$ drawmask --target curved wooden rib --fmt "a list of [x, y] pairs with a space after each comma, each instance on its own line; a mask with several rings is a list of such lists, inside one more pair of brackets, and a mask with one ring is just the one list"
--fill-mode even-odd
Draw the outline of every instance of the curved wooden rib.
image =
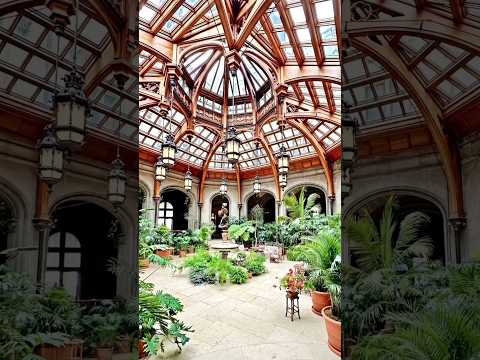
[[282, 193], [279, 181], [279, 177], [276, 159], [264, 136], [263, 132], [259, 132], [256, 135], [255, 139], [260, 142], [260, 143], [264, 149], [269, 159], [271, 166], [273, 174], [275, 185], [276, 192], [277, 196], [277, 201], [283, 200], [282, 199]]
[[211, 148], [203, 165], [202, 172], [202, 176], [200, 180], [199, 189], [198, 200], [199, 198], [199, 203], [203, 203], [204, 201], [204, 194], [205, 182], [208, 172], [208, 167], [211, 160], [214, 155], [219, 147], [223, 144], [223, 139], [220, 137], [218, 137], [216, 142]]
[[[257, 23], [264, 14], [274, 0], [257, 0], [255, 4], [256, 5], [252, 10], [245, 21], [245, 23], [238, 36], [235, 42], [234, 47], [235, 49], [240, 50], [244, 46], [246, 41], [248, 37], [251, 33]], [[219, 0], [215, 0], [215, 2], [223, 2], [225, 1]]]
[[355, 47], [369, 54], [373, 58], [378, 61], [390, 71], [406, 90], [422, 114], [426, 124], [436, 144], [444, 169], [448, 186], [449, 202], [449, 216], [452, 218], [461, 218], [465, 216], [463, 198], [463, 190], [460, 161], [458, 150], [445, 133], [441, 124], [442, 112], [424, 88], [420, 82], [406, 66], [391, 47], [387, 44], [380, 45], [374, 42], [367, 37], [362, 38], [353, 38], [351, 44]]
[[331, 166], [327, 159], [325, 151], [318, 141], [312, 133], [302, 122], [290, 119], [286, 119], [287, 123], [291, 126], [297, 129], [311, 144], [314, 148], [319, 158], [321, 163], [324, 170], [327, 183], [328, 196], [332, 196], [336, 194], [335, 193], [333, 178], [333, 171]]

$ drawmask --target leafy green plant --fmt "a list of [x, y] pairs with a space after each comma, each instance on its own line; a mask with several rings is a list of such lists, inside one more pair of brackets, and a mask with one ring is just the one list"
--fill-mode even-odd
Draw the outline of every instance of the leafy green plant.
[[157, 294], [160, 300], [160, 302], [168, 311], [170, 315], [175, 315], [182, 311], [183, 309], [183, 305], [178, 298], [175, 297], [167, 293], [165, 293], [161, 291], [157, 292]]
[[255, 252], [250, 252], [247, 257], [245, 261], [245, 268], [246, 268], [248, 272], [252, 273], [252, 275], [256, 276], [262, 274], [266, 272], [266, 267], [265, 265], [266, 257]]
[[195, 245], [197, 246], [208, 247], [208, 241], [210, 241], [211, 237], [215, 230], [214, 226], [210, 225], [202, 225], [199, 229], [195, 231], [195, 236], [198, 240], [196, 244]]
[[81, 319], [81, 325], [83, 334], [90, 346], [98, 347], [112, 347], [115, 343], [120, 333], [119, 333], [121, 318], [118, 313], [113, 312], [111, 313], [92, 313], [83, 315]]
[[251, 240], [251, 236], [255, 233], [255, 226], [254, 226], [252, 221], [246, 221], [240, 224], [233, 224], [229, 226], [228, 231], [229, 238], [235, 241], [247, 242]]
[[298, 197], [294, 194], [289, 194], [284, 197], [284, 202], [286, 209], [287, 207], [288, 215], [291, 219], [298, 219], [303, 222], [307, 216], [311, 215], [314, 211], [318, 209], [317, 201], [320, 197], [319, 194], [315, 193], [310, 194], [308, 197], [305, 197], [305, 187], [303, 187], [300, 192]]
[[238, 266], [233, 266], [229, 271], [229, 278], [231, 283], [236, 284], [242, 284], [247, 282], [248, 280], [248, 274], [247, 270], [242, 267]]

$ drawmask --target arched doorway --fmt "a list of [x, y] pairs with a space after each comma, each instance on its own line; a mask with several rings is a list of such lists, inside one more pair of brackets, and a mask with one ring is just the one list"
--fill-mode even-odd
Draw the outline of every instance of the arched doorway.
[[100, 206], [89, 202], [72, 200], [60, 204], [52, 214], [54, 224], [51, 230], [48, 245], [46, 283], [51, 286], [64, 286], [76, 299], [110, 299], [116, 297], [116, 275], [110, 269], [110, 264], [117, 259], [119, 239], [122, 235], [118, 221], [110, 212]]
[[263, 215], [263, 223], [270, 223], [275, 222], [275, 200], [274, 196], [270, 193], [266, 192], [262, 192], [258, 194], [254, 194], [248, 198], [247, 203], [248, 218], [255, 219], [254, 209], [258, 206], [259, 209], [261, 209], [259, 213]]
[[212, 235], [213, 240], [214, 239], [220, 239], [221, 237], [221, 230], [218, 228], [221, 218], [218, 214], [219, 211], [222, 207], [222, 205], [226, 204], [226, 208], [229, 210], [229, 214], [231, 214], [230, 207], [229, 199], [225, 196], [220, 194], [213, 196], [211, 203], [212, 201], [211, 207], [212, 211], [211, 216], [211, 221], [215, 226], [215, 231]]
[[[315, 204], [317, 209], [319, 209], [320, 214], [327, 214], [326, 203], [326, 199], [325, 192], [321, 189], [317, 187], [308, 185], [303, 186], [301, 185], [290, 190], [285, 194], [290, 195], [295, 195], [297, 200], [303, 188], [306, 200], [312, 194], [318, 194], [319, 196]], [[287, 216], [288, 214], [288, 208], [287, 210]]]
[[[14, 222], [14, 216], [13, 211], [9, 203], [0, 197], [0, 252], [6, 250], [9, 246], [8, 241], [10, 232], [11, 233]], [[7, 259], [7, 255], [0, 255], [0, 265], [5, 263]]]
[[190, 198], [182, 191], [175, 189], [165, 189], [161, 194], [161, 199], [159, 205], [157, 223], [159, 225], [165, 225], [172, 230], [188, 230], [188, 221], [190, 205]]
[[146, 192], [142, 186], [139, 186], [138, 193], [138, 210], [146, 209], [147, 192]]
[[[394, 236], [394, 240], [397, 236], [402, 222], [406, 216], [414, 212], [422, 212], [430, 218], [430, 222], [425, 227], [421, 229], [422, 234], [430, 236], [434, 242], [434, 249], [432, 259], [445, 263], [446, 257], [445, 230], [445, 226], [443, 213], [440, 207], [432, 201], [416, 195], [405, 193], [396, 193], [392, 192], [379, 195], [361, 203], [353, 212], [347, 212], [347, 218], [358, 218], [364, 215], [360, 214], [366, 209], [378, 225], [381, 220], [386, 201], [389, 197], [393, 195], [395, 199], [396, 205], [394, 209], [395, 220], [397, 224], [396, 230]], [[354, 259], [349, 259], [350, 262], [354, 263]]]

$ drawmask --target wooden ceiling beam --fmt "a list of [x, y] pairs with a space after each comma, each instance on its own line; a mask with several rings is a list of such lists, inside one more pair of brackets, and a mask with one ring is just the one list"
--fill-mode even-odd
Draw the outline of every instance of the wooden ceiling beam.
[[155, 55], [151, 55], [153, 56], [144, 64], [139, 72], [139, 76], [142, 77], [149, 72], [152, 67], [154, 66], [158, 59], [157, 58]]
[[262, 26], [271, 45], [276, 60], [278, 61], [279, 65], [283, 65], [286, 63], [287, 59], [281, 47], [278, 37], [275, 35], [273, 27], [266, 15], [263, 15], [260, 20]]
[[336, 112], [336, 105], [334, 100], [332, 87], [330, 82], [323, 81], [323, 86], [329, 110], [332, 114]]
[[309, 95], [313, 104], [314, 108], [316, 108], [320, 107], [320, 103], [314, 87], [312, 82], [310, 81], [306, 81], [308, 82], [305, 82]]
[[463, 21], [465, 16], [464, 1], [465, 0], [450, 0], [450, 4], [454, 21], [457, 24], [461, 24]]
[[[240, 50], [244, 46], [247, 39], [254, 29], [256, 25], [260, 19], [265, 13], [268, 9], [273, 1], [274, 0], [257, 0], [255, 3], [256, 6], [252, 9], [245, 21], [244, 25], [239, 34], [234, 46], [235, 49]], [[221, 1], [217, 0], [215, 1]]]
[[197, 9], [196, 9], [192, 15], [188, 17], [188, 20], [180, 26], [180, 28], [176, 30], [172, 39], [172, 43], [178, 43], [183, 38], [185, 34], [192, 30], [193, 26], [204, 16], [207, 14], [211, 7], [210, 1], [206, 1]]
[[221, 136], [217, 136], [216, 140], [210, 149], [202, 167], [202, 176], [200, 180], [198, 197], [199, 201], [199, 203], [203, 203], [204, 201], [205, 189], [205, 182], [208, 174], [208, 170], [209, 164], [212, 158], [216, 152], [217, 150], [224, 142]]
[[283, 26], [288, 37], [294, 53], [297, 62], [301, 67], [305, 60], [303, 53], [298, 44], [299, 44], [297, 37], [293, 29], [293, 24], [289, 13], [285, 4], [283, 0], [276, 0], [276, 7], [281, 19]]
[[295, 95], [300, 103], [302, 103], [305, 99], [304, 95], [303, 94], [298, 85], [298, 83], [295, 83], [291, 85], [295, 94]]
[[264, 131], [258, 131], [256, 138], [256, 140], [260, 143], [263, 148], [269, 159], [273, 175], [277, 197], [277, 199], [282, 199], [282, 193], [279, 181], [279, 176], [276, 159], [267, 141], [263, 132]]
[[312, 46], [314, 50], [316, 61], [318, 66], [322, 66], [325, 60], [325, 56], [322, 44], [322, 40], [317, 28], [316, 23], [315, 9], [313, 8], [313, 4], [311, 0], [301, 0], [305, 14], [306, 19], [311, 39]]
[[160, 11], [160, 16], [158, 20], [154, 22], [151, 29], [152, 33], [157, 34], [163, 27], [166, 23], [176, 12], [183, 4], [183, 0], [171, 0], [167, 2], [167, 6], [165, 10], [161, 12]]
[[215, 3], [220, 19], [224, 32], [224, 33], [229, 49], [233, 49], [235, 45], [235, 39], [233, 33], [231, 21], [228, 10], [226, 5], [226, 1], [222, 0], [215, 0]]

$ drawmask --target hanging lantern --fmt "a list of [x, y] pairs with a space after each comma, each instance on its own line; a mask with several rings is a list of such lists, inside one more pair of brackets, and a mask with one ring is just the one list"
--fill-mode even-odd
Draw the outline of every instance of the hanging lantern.
[[164, 164], [167, 168], [171, 168], [174, 165], [175, 161], [176, 147], [173, 136], [170, 134], [168, 134], [163, 144], [161, 149], [162, 151], [162, 160]]
[[63, 175], [63, 152], [60, 148], [52, 128], [48, 126], [45, 131], [45, 135], [42, 139], [39, 145], [40, 153], [39, 176], [41, 180], [50, 185], [52, 185], [59, 182]]
[[126, 175], [124, 170], [125, 166], [123, 162], [117, 153], [116, 159], [111, 163], [112, 167], [109, 174], [108, 179], [108, 199], [115, 207], [121, 205], [125, 201], [126, 195]]
[[280, 174], [288, 174], [289, 168], [289, 161], [290, 157], [285, 147], [281, 145], [280, 152], [277, 156], [278, 166], [278, 170]]
[[287, 185], [287, 174], [279, 174], [279, 184], [282, 189], [284, 189]]
[[192, 188], [192, 173], [188, 170], [185, 175], [184, 184], [185, 190], [190, 191]]
[[226, 141], [226, 153], [229, 163], [234, 164], [238, 162], [240, 155], [240, 140], [237, 135], [235, 127], [231, 127], [228, 132], [228, 135]]
[[155, 179], [158, 181], [162, 181], [166, 179], [166, 174], [167, 168], [160, 157], [158, 157], [158, 159], [155, 165]]
[[66, 75], [64, 79], [65, 83], [65, 89], [55, 96], [56, 114], [56, 135], [60, 145], [72, 149], [80, 147], [84, 143], [86, 124], [89, 113], [89, 105], [88, 100], [83, 90], [84, 81], [82, 75], [74, 68], [70, 73]]
[[260, 180], [258, 174], [255, 179], [255, 181], [253, 185], [254, 193], [256, 194], [260, 193], [261, 189], [261, 185]]
[[221, 185], [220, 186], [220, 192], [223, 196], [224, 195], [226, 194], [228, 189], [226, 179], [224, 178]]

